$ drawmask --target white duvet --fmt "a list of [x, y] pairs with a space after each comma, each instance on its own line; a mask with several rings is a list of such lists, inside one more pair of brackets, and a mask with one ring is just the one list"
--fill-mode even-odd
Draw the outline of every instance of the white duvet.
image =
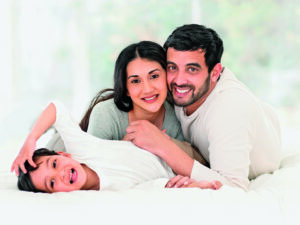
[[272, 174], [263, 174], [251, 182], [248, 193], [236, 188], [224, 186], [218, 191], [193, 188], [187, 189], [167, 189], [163, 188], [167, 180], [163, 179], [157, 180], [143, 184], [133, 189], [115, 192], [111, 191], [79, 191], [67, 193], [58, 193], [50, 194], [21, 192], [16, 187], [17, 177], [9, 172], [9, 166], [16, 153], [9, 152], [1, 157], [0, 178], [0, 224], [37, 224], [38, 220], [42, 224], [152, 224], [268, 224], [300, 224], [300, 151], [282, 156], [281, 168]]

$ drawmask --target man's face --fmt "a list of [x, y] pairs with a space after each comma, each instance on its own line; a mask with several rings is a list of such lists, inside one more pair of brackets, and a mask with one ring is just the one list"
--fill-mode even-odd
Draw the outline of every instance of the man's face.
[[204, 56], [205, 52], [200, 49], [193, 51], [178, 51], [173, 48], [169, 48], [167, 51], [167, 77], [168, 87], [172, 94], [174, 101], [175, 105], [180, 106], [186, 107], [186, 109], [191, 109], [194, 111], [204, 102], [208, 95], [211, 90], [211, 82], [210, 75], [208, 72], [208, 68], [206, 65]]
[[59, 192], [67, 192], [82, 189], [86, 183], [87, 177], [86, 173], [81, 164], [73, 159], [69, 156], [57, 155], [52, 155], [50, 156], [42, 156], [36, 159], [36, 163], [39, 167], [34, 171], [30, 172], [30, 176], [32, 180], [34, 186], [38, 189], [44, 191], [48, 193]]

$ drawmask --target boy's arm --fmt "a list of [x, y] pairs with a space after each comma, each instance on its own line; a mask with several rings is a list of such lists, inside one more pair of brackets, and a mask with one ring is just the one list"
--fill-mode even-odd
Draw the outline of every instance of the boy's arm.
[[41, 114], [35, 123], [29, 134], [26, 139], [18, 155], [14, 161], [11, 168], [11, 172], [15, 171], [16, 175], [19, 175], [19, 168], [25, 173], [27, 172], [24, 166], [25, 161], [27, 160], [31, 166], [35, 167], [37, 165], [33, 162], [32, 157], [34, 152], [36, 148], [36, 143], [37, 141], [44, 132], [55, 123], [56, 117], [56, 108], [54, 104], [52, 103], [51, 102]]

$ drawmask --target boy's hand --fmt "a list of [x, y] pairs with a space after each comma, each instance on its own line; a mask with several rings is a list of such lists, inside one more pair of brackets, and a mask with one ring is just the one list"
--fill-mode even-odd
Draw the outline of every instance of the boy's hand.
[[188, 188], [197, 187], [203, 189], [209, 189], [218, 190], [222, 185], [222, 183], [218, 181], [203, 181], [205, 180], [199, 181], [195, 181], [195, 180], [185, 176], [177, 175], [169, 180], [168, 183], [164, 186], [167, 188]]
[[13, 163], [11, 168], [11, 172], [15, 171], [16, 175], [19, 176], [19, 167], [24, 173], [28, 173], [27, 172], [24, 165], [26, 160], [28, 161], [31, 166], [36, 167], [36, 165], [33, 160], [32, 157], [34, 152], [36, 148], [36, 142], [35, 140], [27, 139], [21, 149], [18, 155], [15, 159]]

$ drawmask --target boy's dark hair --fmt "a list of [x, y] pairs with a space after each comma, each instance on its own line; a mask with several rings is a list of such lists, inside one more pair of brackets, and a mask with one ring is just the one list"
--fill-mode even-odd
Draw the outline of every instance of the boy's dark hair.
[[[38, 170], [39, 165], [35, 166], [37, 167], [32, 167], [28, 162], [26, 159], [24, 166], [27, 171], [27, 173], [23, 173], [23, 172], [19, 167], [19, 172], [18, 181], [17, 185], [19, 190], [34, 192], [45, 192], [37, 189], [36, 189], [32, 182], [30, 175], [30, 172], [35, 171], [37, 168]], [[45, 148], [41, 148], [41, 149], [36, 150], [33, 155], [33, 161], [35, 162], [37, 158], [43, 156], [58, 155], [58, 153], [54, 151], [49, 150]]]
[[175, 29], [172, 33], [167, 39], [163, 46], [166, 51], [171, 47], [178, 51], [194, 51], [200, 49], [204, 50], [205, 54], [205, 62], [208, 68], [208, 72], [211, 72], [214, 67], [217, 63], [220, 63], [224, 48], [223, 47], [223, 41], [214, 30], [206, 27], [202, 25], [194, 24], [190, 24], [188, 25], [184, 25]]

